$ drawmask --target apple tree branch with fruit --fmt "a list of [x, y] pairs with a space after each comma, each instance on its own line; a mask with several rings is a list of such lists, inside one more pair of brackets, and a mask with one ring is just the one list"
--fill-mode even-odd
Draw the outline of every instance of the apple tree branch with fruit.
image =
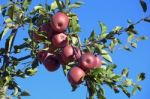
[[[113, 70], [117, 68], [117, 64], [112, 61], [111, 54], [118, 49], [123, 49], [129, 51], [137, 47], [137, 44], [139, 41], [147, 39], [147, 37], [139, 35], [135, 26], [141, 22], [150, 22], [150, 17], [145, 17], [141, 19], [136, 22], [128, 21], [128, 27], [117, 26], [111, 31], [107, 32], [107, 26], [102, 22], [98, 22], [101, 30], [97, 36], [94, 30], [90, 33], [92, 34], [82, 42], [81, 42], [79, 34], [80, 30], [79, 20], [77, 15], [73, 11], [73, 9], [78, 8], [85, 3], [78, 1], [72, 3], [71, 0], [55, 0], [49, 6], [48, 4], [35, 6], [33, 10], [29, 10], [30, 5], [33, 0], [9, 0], [7, 4], [3, 5], [0, 5], [0, 13], [3, 17], [2, 27], [1, 25], [0, 41], [5, 43], [4, 46], [0, 47], [0, 99], [9, 99], [11, 95], [7, 95], [8, 90], [12, 91], [12, 96], [19, 99], [23, 96], [30, 96], [29, 92], [21, 89], [15, 80], [16, 77], [24, 78], [35, 75], [38, 67], [41, 63], [49, 72], [53, 72], [61, 67], [63, 68], [64, 74], [68, 79], [72, 87], [72, 91], [74, 91], [82, 84], [87, 88], [88, 94], [87, 99], [93, 99], [97, 97], [99, 99], [106, 99], [104, 92], [103, 84], [109, 86], [115, 93], [119, 93], [119, 91], [123, 91], [128, 97], [130, 97], [135, 94], [137, 90], [141, 91], [142, 87], [137, 83], [145, 79], [145, 73], [139, 73], [137, 81], [133, 82], [133, 80], [128, 77], [128, 69], [126, 68], [122, 70], [121, 74], [116, 74]], [[28, 37], [24, 37], [24, 42], [15, 46], [16, 35], [20, 29], [28, 29]], [[139, 0], [144, 12], [148, 11], [147, 10], [147, 6], [144, 0]], [[123, 44], [120, 38], [123, 34], [127, 34], [127, 44]], [[26, 54], [19, 57], [17, 56], [25, 52]], [[18, 68], [19, 64], [24, 66], [22, 68]], [[127, 89], [132, 88], [131, 92]]]

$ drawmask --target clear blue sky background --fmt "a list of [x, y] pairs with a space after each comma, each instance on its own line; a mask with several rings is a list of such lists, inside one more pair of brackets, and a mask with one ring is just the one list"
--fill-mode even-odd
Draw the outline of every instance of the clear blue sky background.
[[[149, 6], [148, 10], [146, 14], [144, 14], [140, 6], [139, 1], [140, 0], [84, 0], [85, 4], [80, 9], [76, 9], [75, 12], [78, 14], [82, 31], [80, 34], [82, 40], [90, 35], [90, 30], [94, 29], [98, 32], [100, 31], [98, 23], [98, 21], [102, 21], [103, 22], [108, 26], [108, 30], [110, 30], [114, 27], [118, 25], [126, 27], [127, 25], [127, 19], [132, 19], [130, 20], [136, 21], [138, 20], [145, 15], [149, 15], [150, 13], [150, 4], [149, 0], [146, 0]], [[77, 90], [76, 92], [71, 92], [71, 87], [67, 79], [64, 77], [63, 72], [61, 67], [58, 71], [52, 73], [47, 71], [44, 67], [43, 65], [40, 65], [38, 69], [38, 73], [34, 77], [30, 77], [24, 80], [25, 79], [17, 79], [18, 82], [23, 89], [26, 89], [30, 91], [31, 95], [30, 97], [23, 97], [23, 99], [85, 99], [86, 97], [87, 92], [85, 87], [84, 86], [80, 86]], [[148, 99], [150, 96], [149, 90], [150, 86], [149, 87], [150, 81], [150, 74], [149, 70], [150, 66], [150, 57], [149, 59], [150, 53], [150, 39], [148, 39], [148, 40], [138, 43], [138, 48], [133, 50], [133, 53], [121, 50], [118, 50], [112, 55], [114, 63], [115, 63], [119, 66], [116, 70], [117, 74], [118, 72], [119, 74], [124, 67], [128, 67], [130, 71], [130, 72], [129, 76], [134, 79], [135, 79], [137, 74], [140, 72], [145, 72], [147, 77], [145, 81], [141, 83], [139, 83], [143, 86], [143, 90], [141, 93], [139, 92], [134, 96], [130, 98], [133, 99]], [[114, 94], [113, 90], [107, 87], [105, 87], [105, 91], [107, 99], [128, 99], [122, 92], [119, 94]], [[140, 35], [145, 35], [149, 37], [150, 38], [150, 24], [146, 23], [142, 23], [136, 27], [139, 31]], [[31, 8], [39, 3], [40, 3], [44, 4], [44, 0], [33, 0]], [[27, 33], [25, 30], [24, 32], [20, 32], [17, 36], [19, 37], [16, 42], [17, 43], [21, 42], [21, 40], [20, 36], [26, 35]], [[5, 0], [0, 0], [0, 4], [3, 4]], [[47, 0], [49, 3], [53, 0]], [[122, 39], [126, 39], [124, 36]]]

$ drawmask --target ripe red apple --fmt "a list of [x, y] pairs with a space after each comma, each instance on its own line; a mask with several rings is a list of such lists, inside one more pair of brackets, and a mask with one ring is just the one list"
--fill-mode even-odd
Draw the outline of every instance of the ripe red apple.
[[44, 24], [39, 28], [39, 32], [40, 31], [46, 32], [49, 39], [51, 39], [52, 35], [53, 35], [53, 31], [50, 24], [48, 23]]
[[74, 60], [74, 61], [78, 60], [81, 56], [81, 54], [80, 49], [77, 48], [73, 46], [69, 45], [68, 45], [64, 47], [61, 54], [61, 59], [63, 62], [64, 63], [68, 63], [70, 61]]
[[45, 44], [44, 47], [44, 49], [47, 49], [47, 52], [52, 53], [54, 53], [57, 48], [51, 44], [52, 45], [49, 45]]
[[42, 37], [37, 34], [39, 33], [33, 33], [33, 37], [34, 41], [39, 42], [40, 42], [42, 38], [40, 38]]
[[90, 53], [84, 53], [81, 57], [79, 61], [80, 65], [80, 67], [86, 71], [87, 71], [91, 69], [95, 68], [95, 67], [97, 64], [97, 62], [94, 55]]
[[[44, 24], [40, 26], [39, 31], [40, 32], [45, 32], [48, 37], [48, 39], [51, 39], [53, 32], [51, 28], [50, 24]], [[37, 42], [39, 42], [43, 39], [42, 36], [41, 36], [37, 33], [33, 33], [33, 39]]]
[[42, 62], [44, 61], [48, 54], [49, 53], [44, 50], [40, 50], [39, 52], [38, 50], [37, 56], [39, 61]]
[[54, 47], [60, 48], [65, 47], [68, 43], [67, 35], [63, 33], [61, 33], [53, 35], [52, 39], [52, 43]]
[[59, 61], [58, 61], [56, 56], [52, 54], [49, 54], [45, 59], [43, 63], [45, 67], [47, 70], [52, 72], [57, 70], [60, 66], [60, 65]]
[[99, 68], [102, 64], [102, 60], [97, 56], [99, 55], [95, 55], [95, 57], [96, 63], [95, 68]]
[[57, 12], [52, 18], [51, 27], [52, 25], [53, 30], [60, 33], [61, 32], [67, 31], [66, 30], [68, 26], [69, 20], [69, 19], [67, 15], [65, 13], [61, 12]]
[[82, 78], [84, 78], [85, 74], [85, 72], [80, 68], [76, 66], [75, 66], [71, 68], [67, 76], [67, 77], [69, 81], [72, 85], [76, 85], [82, 83]]

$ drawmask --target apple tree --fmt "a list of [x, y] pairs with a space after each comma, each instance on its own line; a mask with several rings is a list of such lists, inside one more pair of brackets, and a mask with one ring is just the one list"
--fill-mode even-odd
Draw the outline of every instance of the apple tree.
[[[97, 36], [95, 31], [91, 29], [92, 30], [90, 36], [86, 38], [83, 42], [81, 42], [79, 34], [81, 31], [78, 16], [77, 14], [73, 12], [75, 8], [80, 8], [80, 6], [84, 5], [84, 2], [78, 1], [73, 2], [70, 0], [54, 0], [51, 4], [45, 3], [45, 5], [39, 4], [32, 9], [29, 9], [31, 4], [32, 0], [9, 0], [6, 4], [0, 6], [1, 21], [2, 26], [0, 28], [0, 41], [4, 43], [4, 44], [0, 46], [0, 99], [8, 99], [11, 97], [16, 97], [19, 99], [23, 96], [30, 96], [29, 92], [20, 88], [16, 81], [15, 82], [16, 77], [24, 78], [35, 75], [40, 64], [44, 66], [49, 72], [53, 72], [60, 68], [63, 68], [64, 76], [68, 78], [73, 91], [75, 91], [80, 85], [84, 85], [87, 89], [88, 93], [87, 99], [106, 99], [104, 91], [103, 85], [107, 85], [116, 93], [122, 91], [129, 97], [135, 94], [137, 90], [141, 91], [142, 87], [138, 84], [145, 79], [145, 73], [140, 73], [137, 77], [137, 81], [133, 81], [128, 74], [129, 72], [127, 68], [123, 69], [120, 74], [115, 73], [113, 69], [117, 69], [117, 64], [114, 63], [111, 56], [116, 50], [120, 45], [122, 50], [130, 51], [136, 48], [139, 41], [148, 39], [146, 36], [141, 36], [136, 28], [136, 25], [142, 22], [150, 22], [150, 17], [146, 17], [142, 18], [136, 22], [132, 22], [131, 20], [128, 20], [128, 27], [117, 26], [110, 31], [107, 30], [107, 26], [102, 22], [98, 22], [99, 26], [101, 30]], [[28, 30], [27, 37], [23, 37], [23, 43], [14, 43], [17, 38], [16, 36], [19, 30]], [[148, 11], [147, 10], [147, 3], [143, 0], [139, 1], [144, 12]], [[121, 38], [122, 34], [127, 34], [127, 42], [128, 43], [124, 44]], [[13, 93], [11, 95], [7, 94], [7, 90]], [[132, 87], [132, 91], [127, 90]]]

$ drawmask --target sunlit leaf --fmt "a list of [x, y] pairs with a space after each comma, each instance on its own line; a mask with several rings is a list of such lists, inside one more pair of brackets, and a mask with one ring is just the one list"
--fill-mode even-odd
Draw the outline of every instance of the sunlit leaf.
[[101, 56], [106, 60], [109, 62], [112, 62], [112, 58], [111, 57], [106, 50], [101, 50]]
[[136, 87], [137, 86], [133, 87], [132, 91], [132, 95], [136, 95], [134, 94], [136, 93], [138, 88]]
[[137, 44], [133, 42], [132, 41], [131, 45], [133, 48], [137, 48]]
[[127, 77], [128, 75], [128, 68], [124, 68], [126, 69], [123, 69], [121, 74], [123, 75], [121, 76]]
[[7, 31], [8, 33], [9, 28], [6, 27], [0, 34], [0, 41], [4, 36], [5, 34], [6, 36]]
[[96, 34], [94, 30], [93, 30], [90, 35], [89, 39], [92, 40], [94, 40], [96, 36]]
[[107, 32], [107, 27], [104, 23], [100, 22], [99, 21], [99, 25], [101, 29], [101, 32], [102, 34]]
[[14, 6], [16, 5], [13, 5], [9, 7], [8, 10], [8, 15], [13, 21], [14, 17], [14, 12], [16, 7]]
[[[52, 10], [54, 10], [58, 8], [57, 2], [55, 1], [51, 3], [50, 8]], [[63, 3], [59, 1], [59, 4]]]
[[23, 3], [23, 5], [22, 5], [25, 11], [26, 10], [27, 10], [29, 6], [30, 5], [32, 0], [24, 0]]
[[18, 88], [16, 86], [14, 89], [13, 96], [17, 96], [19, 93]]
[[123, 85], [128, 87], [132, 85], [132, 80], [127, 78], [123, 83]]

